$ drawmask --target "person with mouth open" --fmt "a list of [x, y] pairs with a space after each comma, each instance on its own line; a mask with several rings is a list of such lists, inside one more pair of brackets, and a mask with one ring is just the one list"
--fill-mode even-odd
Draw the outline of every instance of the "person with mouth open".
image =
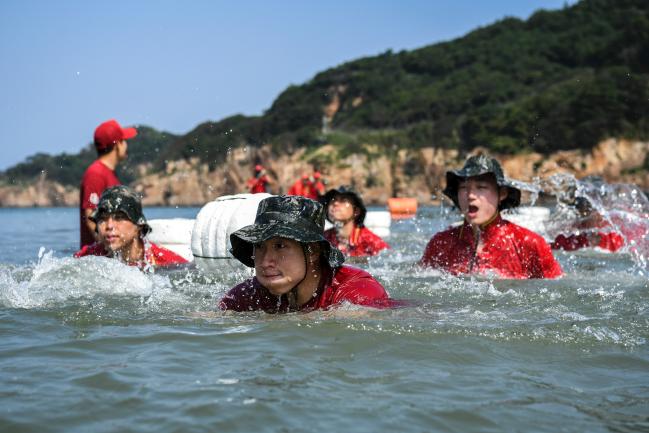
[[382, 285], [364, 270], [343, 265], [344, 255], [324, 238], [325, 210], [319, 202], [300, 196], [273, 196], [260, 201], [254, 224], [242, 228], [230, 235], [232, 255], [244, 265], [255, 268], [255, 276], [230, 289], [219, 303], [220, 310], [245, 311], [259, 310], [271, 313], [325, 309], [344, 302], [379, 308], [392, 307], [391, 300]]
[[494, 274], [499, 277], [520, 279], [531, 278], [555, 278], [562, 275], [562, 269], [554, 257], [548, 243], [538, 234], [502, 218], [500, 214], [501, 210], [517, 207], [520, 203], [521, 192], [505, 177], [498, 161], [483, 155], [469, 157], [461, 170], [447, 171], [446, 176], [447, 185], [443, 193], [450, 198], [464, 216], [463, 224], [435, 234], [426, 246], [423, 256], [419, 262], [419, 266], [439, 268], [454, 274]]

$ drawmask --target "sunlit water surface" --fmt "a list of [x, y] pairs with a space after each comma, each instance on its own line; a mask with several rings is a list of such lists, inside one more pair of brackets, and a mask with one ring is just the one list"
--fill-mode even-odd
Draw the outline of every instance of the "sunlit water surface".
[[[555, 281], [525, 281], [458, 278], [412, 268], [430, 236], [457, 217], [443, 216], [437, 208], [421, 209], [418, 218], [394, 223], [388, 241], [394, 249], [366, 263], [357, 263], [379, 279], [394, 298], [413, 300], [413, 306], [381, 312], [347, 305], [333, 311], [283, 315], [251, 314], [221, 314], [214, 307], [226, 290], [245, 276], [227, 267], [219, 274], [190, 269], [145, 274], [105, 258], [72, 259], [79, 235], [76, 209], [0, 209], [0, 432], [201, 432], [205, 431], [296, 432], [318, 431], [399, 432], [456, 431], [626, 432], [649, 431], [649, 282], [628, 255], [586, 251], [556, 254], [567, 275]], [[199, 209], [147, 208], [148, 218], [194, 217]]]

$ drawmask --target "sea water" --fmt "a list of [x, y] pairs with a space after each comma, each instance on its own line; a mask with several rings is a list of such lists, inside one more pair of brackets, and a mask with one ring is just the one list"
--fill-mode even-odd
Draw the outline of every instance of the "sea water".
[[[205, 272], [192, 268], [146, 274], [106, 258], [71, 259], [78, 243], [78, 215], [75, 209], [0, 209], [0, 426], [1, 432], [314, 432], [420, 432], [437, 431], [628, 432], [649, 431], [649, 281], [630, 253], [612, 254], [591, 250], [555, 253], [566, 274], [558, 280], [507, 280], [449, 276], [433, 270], [422, 271], [413, 267], [431, 235], [456, 220], [458, 215], [432, 207], [420, 209], [417, 218], [393, 222], [389, 251], [356, 266], [368, 269], [395, 298], [412, 300], [409, 307], [381, 311], [346, 305], [332, 311], [278, 315], [259, 313], [223, 314], [215, 308], [223, 293], [246, 276], [244, 271]], [[199, 209], [146, 208], [148, 218], [194, 217]]]

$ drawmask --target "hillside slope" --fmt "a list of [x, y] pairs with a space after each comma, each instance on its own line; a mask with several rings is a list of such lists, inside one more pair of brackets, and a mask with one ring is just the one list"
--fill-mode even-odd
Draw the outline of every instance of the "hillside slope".
[[[294, 165], [290, 173], [315, 167], [334, 174], [354, 155], [367, 162], [384, 158], [394, 176], [405, 169], [403, 178], [371, 175], [358, 186], [363, 188], [381, 184], [384, 196], [418, 189], [416, 175], [434, 176], [437, 171], [419, 167], [423, 154], [431, 150], [450, 159], [439, 164], [453, 165], [476, 147], [509, 159], [519, 155], [555, 156], [563, 152], [579, 152], [585, 165], [601, 141], [611, 138], [641, 142], [649, 141], [649, 26], [649, 2], [645, 0], [585, 0], [557, 11], [538, 11], [527, 20], [507, 18], [474, 31], [461, 38], [408, 51], [392, 52], [351, 61], [319, 73], [303, 85], [289, 86], [261, 116], [237, 116], [201, 124], [187, 134], [176, 136], [142, 126], [131, 150], [128, 165], [120, 169], [123, 182], [139, 184], [147, 177], [200, 168], [212, 174], [211, 189], [238, 192], [240, 179], [257, 162], [283, 161]], [[74, 188], [95, 153], [89, 146], [76, 155], [36, 155], [0, 174], [0, 185], [29, 185], [50, 180], [66, 189]], [[649, 168], [643, 146], [630, 169], [639, 180]], [[232, 154], [238, 154], [236, 177], [229, 172], [216, 176], [221, 166], [232, 164]]]

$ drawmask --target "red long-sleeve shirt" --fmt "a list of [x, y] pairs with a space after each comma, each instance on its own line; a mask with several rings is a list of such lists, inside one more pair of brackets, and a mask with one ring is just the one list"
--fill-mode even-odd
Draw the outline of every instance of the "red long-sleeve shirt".
[[[179, 264], [188, 263], [188, 261], [179, 255], [163, 247], [161, 247], [151, 242], [148, 242], [144, 255], [145, 263], [157, 267], [161, 267]], [[109, 256], [109, 252], [104, 247], [102, 243], [96, 243], [84, 246], [84, 247], [73, 255], [76, 258], [93, 255], [96, 256]]]
[[[398, 301], [392, 304], [384, 287], [366, 271], [350, 266], [342, 266], [332, 271], [334, 275], [322, 273], [325, 283], [318, 290], [313, 298], [299, 308], [302, 312], [319, 309], [326, 309], [334, 305], [344, 302], [381, 308], [398, 305]], [[269, 313], [288, 312], [289, 306], [287, 296], [278, 297], [272, 294], [254, 277], [232, 287], [219, 303], [220, 310], [247, 311], [261, 310]]]
[[341, 245], [336, 234], [336, 229], [332, 228], [324, 232], [324, 236], [331, 244], [339, 249], [344, 254], [348, 256], [372, 256], [377, 254], [384, 249], [389, 248], [389, 245], [381, 238], [366, 227], [355, 227], [352, 231], [348, 245]]
[[529, 230], [503, 219], [499, 216], [479, 233], [484, 247], [477, 253], [473, 230], [468, 223], [438, 233], [430, 240], [419, 265], [430, 267], [440, 268], [455, 274], [476, 273], [485, 274], [493, 272], [504, 278], [556, 278], [562, 274], [562, 269], [554, 257], [548, 243], [539, 235]]
[[599, 241], [596, 245], [592, 245], [586, 233], [574, 234], [566, 236], [562, 234], [557, 236], [551, 246], [554, 249], [563, 249], [567, 251], [572, 251], [583, 248], [590, 247], [598, 247], [613, 252], [619, 250], [624, 244], [624, 238], [619, 233], [613, 232], [598, 232], [595, 234], [599, 237]]

